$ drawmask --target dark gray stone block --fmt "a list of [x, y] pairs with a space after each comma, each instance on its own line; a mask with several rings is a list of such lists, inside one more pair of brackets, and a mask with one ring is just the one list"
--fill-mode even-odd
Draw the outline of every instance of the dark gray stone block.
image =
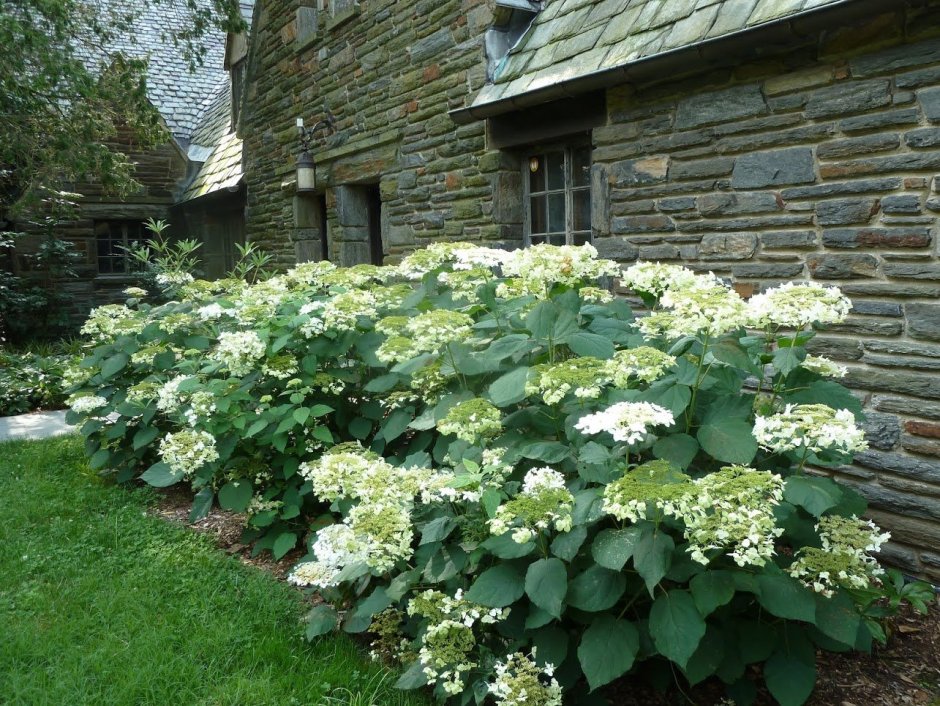
[[768, 110], [763, 95], [758, 84], [751, 84], [692, 96], [680, 102], [677, 111], [675, 125], [676, 129], [687, 129], [713, 123], [727, 123], [738, 119], [765, 114]]
[[881, 201], [881, 208], [884, 214], [917, 214], [921, 213], [920, 197], [913, 194], [906, 194], [902, 195], [893, 195], [885, 196]]
[[841, 199], [819, 202], [816, 206], [817, 224], [822, 225], [832, 225], [862, 223], [868, 223], [878, 208], [878, 200], [873, 198], [857, 199]]
[[879, 261], [873, 255], [839, 255], [824, 254], [807, 257], [807, 266], [816, 279], [851, 279], [863, 277], [875, 277]]
[[816, 119], [869, 110], [888, 104], [891, 99], [888, 80], [863, 81], [845, 82], [812, 91], [805, 107], [806, 118]]
[[737, 160], [732, 176], [732, 187], [737, 188], [759, 188], [780, 185], [810, 183], [816, 180], [814, 160], [812, 150], [806, 146], [741, 155]]
[[940, 341], [940, 304], [930, 303], [910, 302], [905, 307], [909, 335], [914, 338]]
[[898, 444], [901, 434], [901, 427], [897, 416], [874, 412], [867, 412], [865, 421], [861, 426], [871, 446], [883, 450], [890, 450]]

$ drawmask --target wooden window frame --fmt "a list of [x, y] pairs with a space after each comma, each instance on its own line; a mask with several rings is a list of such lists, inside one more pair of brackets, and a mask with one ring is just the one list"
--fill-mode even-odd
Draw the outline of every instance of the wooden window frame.
[[[573, 155], [576, 150], [584, 149], [588, 151], [588, 166], [593, 165], [592, 144], [587, 138], [531, 146], [522, 153], [521, 166], [523, 177], [523, 215], [524, 247], [531, 247], [533, 236], [548, 244], [553, 234], [557, 237], [558, 232], [532, 233], [532, 196], [547, 196], [563, 192], [565, 205], [564, 228], [565, 244], [569, 245], [574, 244], [575, 234], [587, 234], [586, 243], [593, 243], [593, 228], [574, 230], [574, 193], [586, 191], [589, 195], [589, 202], [593, 199], [592, 186], [589, 176], [586, 184], [575, 186], [573, 182]], [[532, 173], [530, 169], [530, 159], [535, 158], [544, 159], [549, 153], [563, 152], [564, 183], [562, 189], [549, 189], [547, 177], [543, 190], [533, 192], [531, 188]]]
[[[105, 221], [97, 221], [94, 228], [95, 242], [95, 265], [99, 277], [111, 277], [120, 278], [135, 277], [141, 273], [132, 269], [130, 255], [125, 251], [134, 242], [141, 243], [147, 240], [143, 224], [132, 220], [109, 220]], [[109, 243], [119, 243], [124, 250], [117, 254], [113, 252], [113, 246], [109, 248], [109, 253], [102, 255], [99, 251], [99, 244], [104, 236]], [[123, 271], [114, 271], [114, 264], [117, 260], [124, 262]], [[111, 264], [110, 271], [102, 271], [102, 260], [108, 260]], [[114, 238], [115, 228], [120, 228], [121, 238]], [[131, 229], [136, 229], [137, 233], [132, 236]]]

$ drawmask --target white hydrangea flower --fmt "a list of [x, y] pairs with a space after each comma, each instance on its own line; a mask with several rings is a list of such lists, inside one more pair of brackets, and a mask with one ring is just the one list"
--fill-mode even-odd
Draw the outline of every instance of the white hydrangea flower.
[[89, 414], [107, 405], [108, 401], [104, 397], [93, 395], [72, 396], [68, 401], [69, 407], [75, 412], [79, 414]]
[[649, 346], [642, 346], [637, 348], [617, 351], [612, 359], [605, 362], [605, 372], [610, 378], [614, 386], [621, 388], [628, 388], [633, 379], [648, 383], [651, 383], [663, 376], [670, 368], [676, 364], [676, 358]]
[[868, 446], [864, 433], [857, 425], [853, 412], [844, 409], [836, 410], [826, 405], [816, 404], [793, 405], [789, 403], [783, 411], [769, 416], [758, 415], [755, 420], [753, 435], [762, 448], [775, 452], [806, 450], [816, 453], [826, 450], [833, 450], [843, 453], [850, 454], [865, 450]]
[[531, 540], [541, 531], [545, 531], [553, 527], [557, 532], [569, 532], [572, 526], [572, 513], [574, 498], [565, 485], [564, 476], [548, 466], [529, 470], [525, 476], [522, 489], [518, 496], [497, 508], [495, 516], [489, 522], [490, 533], [497, 536], [512, 531], [512, 539], [517, 543], [523, 544]]
[[807, 355], [800, 366], [821, 376], [841, 378], [845, 377], [848, 371], [847, 367], [839, 364], [825, 357], [819, 356]]
[[307, 587], [328, 588], [337, 585], [337, 576], [345, 566], [363, 562], [362, 549], [352, 529], [346, 524], [339, 523], [325, 527], [318, 531], [311, 548], [317, 560], [312, 562], [304, 562], [295, 566], [287, 580], [294, 585]]
[[512, 251], [505, 257], [502, 267], [504, 276], [511, 278], [511, 282], [499, 284], [496, 295], [505, 298], [528, 294], [542, 298], [546, 297], [555, 283], [573, 287], [607, 276], [614, 276], [620, 273], [620, 267], [613, 260], [599, 259], [596, 248], [589, 244], [578, 246], [556, 246], [545, 244], [540, 244]]
[[789, 574], [825, 597], [831, 597], [837, 588], [866, 589], [885, 572], [876, 559], [868, 554], [872, 552], [879, 552], [883, 544], [890, 539], [890, 533], [883, 533], [871, 520], [865, 521], [855, 517], [826, 516], [821, 518], [816, 527], [823, 547], [804, 547], [798, 552], [796, 561], [789, 568]]
[[845, 320], [852, 306], [851, 301], [837, 288], [824, 286], [817, 283], [804, 283], [788, 282], [751, 297], [747, 304], [749, 325], [760, 328], [771, 326], [802, 330], [815, 323], [828, 324], [838, 324]]
[[433, 243], [413, 253], [405, 258], [398, 267], [399, 274], [410, 280], [420, 280], [427, 274], [445, 265], [456, 261], [457, 253], [463, 250], [478, 250], [478, 248], [469, 243], [445, 243]]
[[522, 653], [518, 653], [508, 656], [505, 662], [498, 662], [494, 665], [495, 681], [487, 686], [489, 693], [494, 696], [499, 706], [562, 706], [563, 690], [554, 677], [554, 666], [548, 663], [540, 669], [534, 661], [535, 647], [531, 658]]
[[720, 283], [712, 277], [696, 275], [692, 284], [667, 289], [659, 301], [665, 310], [655, 312], [638, 320], [637, 326], [645, 336], [664, 337], [670, 340], [701, 334], [714, 337], [743, 328], [749, 323], [747, 305], [737, 293]]
[[190, 273], [184, 272], [166, 272], [156, 275], [156, 281], [159, 286], [164, 289], [168, 289], [180, 287], [194, 282], [194, 278]]
[[140, 299], [146, 297], [148, 294], [147, 290], [140, 287], [133, 286], [127, 288], [123, 290], [123, 293], [129, 297], [134, 298]]
[[203, 321], [211, 321], [220, 319], [224, 315], [231, 313], [219, 304], [214, 302], [196, 309], [196, 314], [199, 319]]
[[350, 331], [355, 330], [360, 317], [374, 317], [376, 313], [376, 302], [374, 296], [368, 291], [352, 290], [338, 294], [324, 304], [321, 315], [323, 326], [327, 329], [342, 331]]
[[93, 309], [81, 329], [81, 333], [99, 342], [109, 342], [121, 335], [133, 335], [139, 333], [146, 323], [143, 315], [124, 305], [108, 304]]
[[217, 461], [219, 457], [215, 443], [215, 439], [209, 432], [184, 430], [176, 433], [168, 433], [160, 442], [159, 453], [163, 461], [173, 470], [188, 478], [205, 465]]
[[156, 405], [157, 409], [166, 413], [170, 413], [176, 411], [185, 400], [186, 395], [179, 392], [179, 386], [185, 381], [189, 379], [187, 376], [181, 375], [173, 378], [162, 385], [157, 392], [157, 398]]
[[238, 332], [224, 332], [220, 334], [217, 347], [211, 354], [211, 358], [224, 364], [233, 376], [240, 377], [247, 375], [254, 370], [256, 361], [264, 357], [266, 345], [254, 331], [240, 331]]
[[646, 402], [620, 402], [602, 411], [581, 417], [574, 427], [587, 436], [606, 432], [611, 434], [615, 441], [630, 444], [635, 444], [644, 440], [651, 432], [651, 427], [662, 426], [670, 426], [675, 423], [674, 415], [668, 410], [658, 405]]
[[638, 262], [622, 272], [622, 283], [637, 292], [648, 293], [659, 299], [667, 291], [671, 289], [679, 289], [693, 285], [697, 280], [698, 275], [690, 269], [681, 266], [656, 262]]

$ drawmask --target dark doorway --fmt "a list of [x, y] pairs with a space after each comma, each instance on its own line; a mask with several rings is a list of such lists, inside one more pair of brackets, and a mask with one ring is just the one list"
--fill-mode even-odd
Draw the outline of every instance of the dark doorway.
[[384, 259], [382, 236], [382, 219], [380, 189], [378, 185], [368, 185], [364, 187], [367, 203], [370, 258], [372, 264], [382, 266]]

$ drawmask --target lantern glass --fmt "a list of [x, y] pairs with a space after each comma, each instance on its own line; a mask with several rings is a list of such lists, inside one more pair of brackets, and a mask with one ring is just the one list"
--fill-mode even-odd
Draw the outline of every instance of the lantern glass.
[[296, 188], [298, 192], [311, 192], [316, 190], [316, 178], [315, 165], [312, 159], [308, 153], [304, 152], [297, 160], [296, 171], [297, 184]]

